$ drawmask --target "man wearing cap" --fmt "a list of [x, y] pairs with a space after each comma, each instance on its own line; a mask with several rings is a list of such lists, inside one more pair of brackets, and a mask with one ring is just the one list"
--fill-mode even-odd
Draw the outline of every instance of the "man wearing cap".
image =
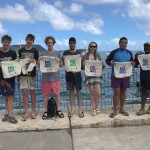
[[[150, 105], [147, 111], [145, 111], [145, 105], [148, 95], [149, 97], [150, 89], [150, 70], [143, 70], [141, 67], [140, 72], [140, 84], [142, 92], [141, 99], [141, 109], [135, 114], [139, 115], [150, 114]], [[144, 53], [142, 54], [150, 54], [150, 42], [146, 42], [145, 44], [144, 42]], [[135, 55], [135, 59], [134, 60], [136, 65], [139, 65], [138, 56], [139, 55], [143, 53], [138, 54], [140, 53], [136, 53]]]
[[[81, 77], [81, 71], [77, 72], [66, 72], [66, 76], [67, 90], [69, 90], [70, 107], [70, 111], [68, 115], [68, 117], [72, 117], [74, 113], [74, 88], [76, 89], [78, 102], [78, 114], [80, 118], [84, 117], [84, 114], [82, 110], [82, 106], [81, 89], [82, 88], [81, 85], [82, 80]], [[81, 54], [81, 52], [77, 50], [76, 49], [76, 39], [73, 37], [72, 36], [69, 40], [69, 47], [70, 49], [65, 51], [63, 54], [63, 56], [68, 55], [76, 55]]]

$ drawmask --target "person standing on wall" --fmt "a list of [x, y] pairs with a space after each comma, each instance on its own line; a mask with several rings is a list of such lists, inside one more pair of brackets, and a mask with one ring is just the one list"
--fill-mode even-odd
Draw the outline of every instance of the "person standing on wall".
[[[150, 70], [143, 70], [141, 66], [140, 73], [140, 87], [142, 92], [141, 101], [141, 109], [136, 113], [138, 116], [146, 114], [150, 114], [150, 105], [147, 111], [145, 111], [145, 104], [148, 97], [150, 93]], [[134, 58], [135, 64], [136, 66], [140, 64], [138, 58], [139, 55], [143, 54], [147, 55], [150, 54], [150, 42], [146, 42], [145, 44], [144, 42], [144, 53], [139, 53], [141, 54], [137, 53], [135, 55], [135, 60]], [[145, 58], [145, 64], [143, 65], [149, 65], [148, 62], [148, 60], [147, 62]]]
[[[37, 114], [36, 109], [36, 96], [35, 92], [36, 74], [36, 65], [31, 72], [29, 74], [25, 74], [24, 76], [23, 72], [20, 76], [20, 89], [22, 89], [23, 98], [23, 102], [25, 111], [23, 115], [21, 120], [24, 122], [25, 121], [29, 118], [29, 114], [28, 97], [28, 89], [29, 89], [31, 96], [32, 107], [32, 111], [30, 117], [32, 119], [36, 119]], [[33, 47], [34, 39], [35, 41], [35, 36], [31, 34], [28, 34], [25, 39], [26, 43], [25, 47], [21, 48], [18, 52], [20, 60], [21, 59], [29, 58], [30, 59], [30, 63], [37, 63], [37, 62], [39, 58], [39, 54], [38, 50]]]
[[113, 118], [117, 115], [118, 103], [119, 99], [120, 101], [120, 113], [126, 116], [129, 116], [128, 112], [126, 112], [124, 107], [125, 101], [125, 96], [127, 88], [131, 87], [130, 86], [130, 77], [120, 78], [116, 78], [114, 75], [114, 67], [117, 61], [118, 62], [131, 62], [132, 66], [133, 65], [135, 64], [133, 60], [132, 52], [127, 49], [126, 49], [128, 42], [127, 38], [125, 37], [121, 37], [119, 41], [119, 48], [116, 49], [111, 52], [107, 58], [106, 61], [107, 64], [112, 67], [111, 84], [112, 87], [114, 91], [113, 98], [114, 111], [110, 114], [110, 117]]
[[[91, 115], [94, 116], [98, 115], [99, 114], [100, 114], [99, 106], [100, 92], [101, 91], [100, 84], [101, 80], [99, 75], [99, 77], [97, 76], [89, 76], [91, 77], [86, 76], [86, 84], [88, 85], [90, 93], [90, 97], [92, 109]], [[99, 53], [97, 51], [97, 43], [95, 42], [91, 42], [88, 47], [88, 51], [83, 57], [83, 66], [85, 66], [85, 60], [90, 60], [101, 61], [101, 57]]]
[[12, 38], [8, 35], [4, 35], [1, 40], [2, 44], [2, 49], [0, 51], [0, 95], [5, 96], [5, 108], [7, 112], [7, 113], [2, 120], [3, 122], [7, 121], [11, 123], [15, 123], [14, 124], [18, 122], [13, 115], [13, 100], [14, 96], [15, 82], [15, 77], [13, 77], [5, 79], [3, 76], [2, 70], [1, 66], [2, 66], [1, 62], [4, 61], [8, 61], [15, 60], [17, 57], [16, 52], [12, 51], [9, 47], [10, 47], [10, 42], [11, 44]]
[[[60, 118], [64, 118], [64, 115], [60, 109], [60, 93], [61, 85], [59, 72], [58, 71], [56, 72], [50, 72], [42, 73], [42, 93], [44, 96], [44, 101], [45, 111], [42, 117], [43, 121], [44, 120], [48, 119], [48, 111], [47, 109], [49, 96], [52, 92], [53, 93], [55, 97], [57, 108], [56, 112], [58, 117]], [[52, 36], [47, 36], [45, 39], [45, 43], [47, 46], [47, 50], [40, 55], [39, 60], [43, 60], [45, 56], [51, 57], [55, 57], [55, 59], [59, 64], [60, 67], [62, 67], [61, 55], [59, 51], [54, 50], [54, 46], [56, 42], [55, 38]], [[40, 66], [40, 63], [39, 64]]]
[[[69, 111], [68, 117], [72, 117], [74, 113], [74, 89], [76, 89], [78, 102], [78, 116], [81, 118], [85, 117], [84, 116], [84, 112], [82, 110], [82, 102], [81, 91], [82, 87], [81, 86], [82, 80], [81, 75], [81, 71], [77, 72], [66, 72], [68, 71], [65, 72], [66, 78], [67, 89], [69, 92], [70, 108], [70, 113]], [[70, 49], [65, 51], [63, 54], [63, 56], [72, 55], [78, 55], [80, 54], [81, 56], [81, 52], [78, 50], [76, 50], [76, 39], [74, 37], [70, 37], [69, 40], [69, 47]]]

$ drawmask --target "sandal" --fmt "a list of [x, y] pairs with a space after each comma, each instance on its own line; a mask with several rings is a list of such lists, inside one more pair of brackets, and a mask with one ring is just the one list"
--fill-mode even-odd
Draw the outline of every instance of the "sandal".
[[74, 113], [69, 112], [68, 115], [68, 117], [73, 117]]
[[37, 113], [35, 114], [30, 116], [31, 119], [36, 119], [37, 115]]
[[4, 118], [2, 119], [2, 123], [3, 122], [7, 121], [9, 115], [7, 114], [5, 114]]
[[59, 117], [60, 118], [64, 118], [64, 115], [61, 110], [57, 110], [56, 112]]
[[114, 113], [114, 112], [109, 115], [110, 118], [114, 118], [117, 114], [118, 113]]
[[96, 115], [99, 115], [101, 112], [99, 109], [96, 109]]
[[96, 116], [96, 110], [92, 110], [91, 113], [92, 116]]
[[12, 116], [8, 116], [8, 117], [7, 121], [14, 124], [15, 124], [19, 122], [15, 119], [16, 118]]
[[123, 114], [125, 116], [129, 116], [128, 112], [124, 111], [120, 111], [119, 113]]
[[83, 118], [84, 116], [84, 112], [82, 112], [78, 114], [79, 118]]
[[29, 119], [29, 115], [25, 116], [23, 116], [21, 120], [22, 121], [24, 122], [27, 121], [28, 117]]
[[42, 117], [43, 121], [44, 120], [48, 119], [48, 112], [44, 112], [43, 116]]

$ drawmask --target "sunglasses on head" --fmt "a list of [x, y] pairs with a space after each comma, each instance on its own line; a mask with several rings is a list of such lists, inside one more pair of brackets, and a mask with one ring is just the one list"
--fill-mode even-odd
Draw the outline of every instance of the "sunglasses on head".
[[90, 48], [96, 48], [96, 46], [90, 46]]

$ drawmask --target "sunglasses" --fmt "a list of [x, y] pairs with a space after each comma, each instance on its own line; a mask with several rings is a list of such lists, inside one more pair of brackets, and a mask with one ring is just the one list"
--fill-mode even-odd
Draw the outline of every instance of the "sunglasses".
[[96, 46], [90, 46], [90, 48], [96, 48]]

